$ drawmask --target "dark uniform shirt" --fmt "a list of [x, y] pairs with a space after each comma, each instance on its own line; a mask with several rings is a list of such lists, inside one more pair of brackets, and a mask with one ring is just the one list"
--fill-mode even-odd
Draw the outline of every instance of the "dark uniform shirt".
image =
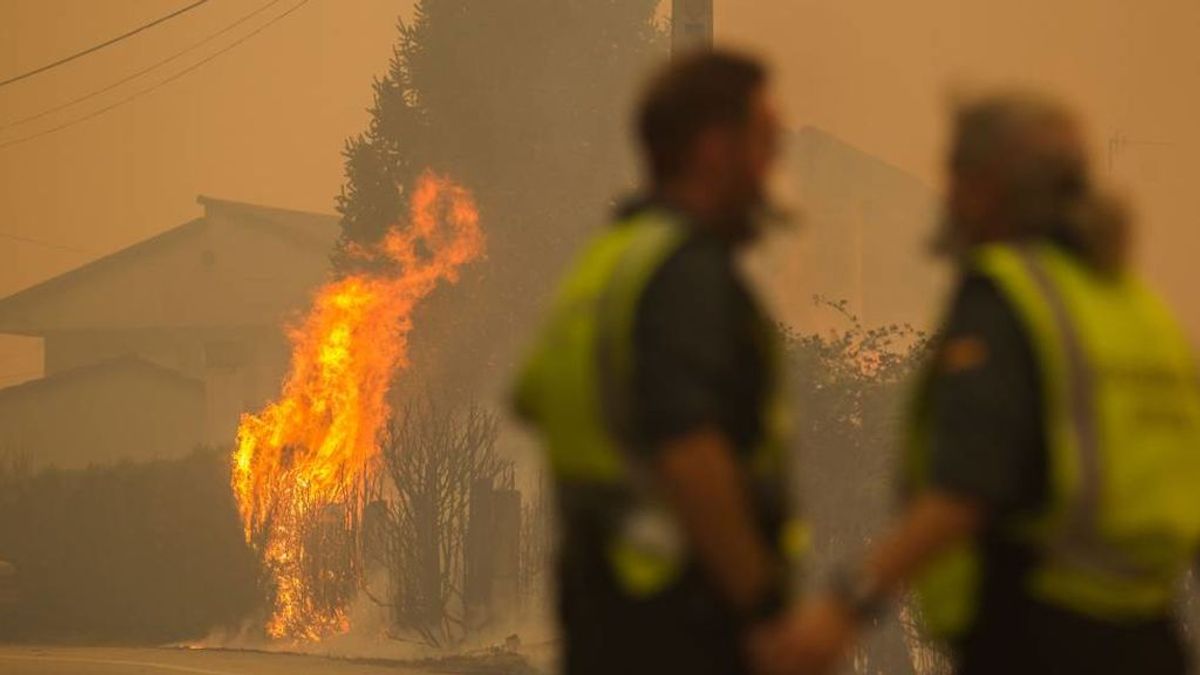
[[958, 648], [961, 674], [1017, 673], [1071, 675], [1114, 673], [1176, 674], [1184, 672], [1182, 648], [1169, 619], [1133, 624], [1111, 624], [1047, 606], [1033, 600], [1026, 591], [1025, 579], [1037, 559], [1037, 552], [1002, 532], [1002, 524], [1045, 508], [1049, 497], [1049, 461], [1039, 367], [1032, 344], [1017, 314], [993, 282], [984, 277], [967, 275], [960, 283], [945, 327], [932, 384], [933, 437], [930, 472], [935, 489], [972, 498], [986, 506], [990, 524], [978, 539], [984, 563], [976, 622]]
[[768, 382], [761, 342], [762, 314], [735, 267], [730, 243], [710, 234], [696, 233], [662, 266], [649, 285], [639, 307], [635, 339], [634, 432], [638, 439], [634, 449], [651, 459], [666, 442], [708, 426], [721, 430], [731, 441], [742, 458], [760, 443], [762, 431], [760, 411]]
[[[763, 433], [759, 411], [769, 381], [761, 338], [762, 314], [734, 265], [734, 243], [697, 229], [652, 277], [639, 305], [635, 325], [633, 400], [633, 450], [642, 461], [651, 461], [665, 442], [704, 428], [714, 427], [727, 434], [740, 458], [746, 458]], [[617, 586], [596, 536], [565, 547], [560, 574], [562, 614], [566, 631], [566, 669], [568, 673], [652, 673], [727, 674], [744, 672], [737, 622], [713, 586], [693, 565], [672, 588], [651, 599], [628, 598]]]

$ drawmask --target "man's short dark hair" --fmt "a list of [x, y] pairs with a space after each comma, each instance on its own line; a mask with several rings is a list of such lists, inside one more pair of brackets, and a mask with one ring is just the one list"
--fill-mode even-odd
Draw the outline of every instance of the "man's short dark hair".
[[662, 181], [675, 177], [688, 157], [691, 147], [702, 132], [714, 126], [739, 125], [748, 122], [754, 93], [766, 83], [769, 74], [762, 62], [750, 56], [722, 50], [705, 50], [676, 59], [652, 81], [643, 95], [637, 117], [638, 136], [648, 160], [653, 180]]

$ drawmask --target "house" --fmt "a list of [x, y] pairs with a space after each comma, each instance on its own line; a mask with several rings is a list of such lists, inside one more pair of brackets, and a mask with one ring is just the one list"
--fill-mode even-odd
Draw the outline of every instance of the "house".
[[799, 208], [800, 224], [794, 232], [773, 242], [764, 267], [765, 285], [784, 321], [802, 333], [847, 327], [846, 320], [813, 300], [815, 296], [834, 303], [845, 301], [847, 311], [868, 327], [896, 324], [928, 325], [939, 302], [942, 288], [940, 271], [929, 253], [938, 213], [937, 194], [919, 179], [815, 127], [806, 127], [788, 137], [786, 175], [797, 191], [793, 197]]
[[241, 412], [259, 407], [276, 394], [288, 364], [290, 350], [281, 327], [304, 310], [312, 293], [329, 275], [329, 256], [339, 231], [336, 217], [199, 197], [204, 215], [146, 240], [0, 300], [0, 333], [36, 337], [43, 341], [44, 378], [0, 390], [0, 448], [27, 453], [37, 465], [79, 466], [94, 462], [176, 456], [197, 446], [231, 444]]

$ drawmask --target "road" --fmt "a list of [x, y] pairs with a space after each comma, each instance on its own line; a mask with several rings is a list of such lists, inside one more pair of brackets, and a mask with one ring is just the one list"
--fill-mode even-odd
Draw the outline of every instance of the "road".
[[309, 656], [252, 652], [196, 650], [183, 649], [0, 646], [0, 675], [416, 675], [426, 672], [397, 666], [375, 665]]

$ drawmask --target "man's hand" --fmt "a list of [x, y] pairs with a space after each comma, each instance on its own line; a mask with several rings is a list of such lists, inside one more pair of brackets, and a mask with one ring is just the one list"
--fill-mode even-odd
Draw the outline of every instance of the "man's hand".
[[749, 648], [755, 672], [761, 675], [820, 675], [833, 671], [853, 644], [858, 629], [850, 611], [833, 597], [822, 597], [774, 623], [759, 627], [749, 637]]
[[[964, 498], [930, 491], [917, 498], [897, 523], [868, 556], [862, 572], [882, 599], [895, 594], [897, 590], [943, 549], [972, 535], [980, 527], [984, 517], [983, 506]], [[748, 638], [749, 652], [756, 669], [762, 675], [798, 675], [827, 673], [835, 666], [856, 638], [857, 624], [850, 602], [831, 594], [812, 601], [791, 616], [758, 628]]]

